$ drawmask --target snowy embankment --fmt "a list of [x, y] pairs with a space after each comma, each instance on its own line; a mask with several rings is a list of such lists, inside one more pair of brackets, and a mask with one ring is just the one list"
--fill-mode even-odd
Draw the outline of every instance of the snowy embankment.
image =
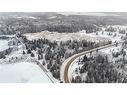
[[8, 49], [9, 45], [8, 47], [8, 41], [6, 40], [0, 40], [0, 51], [2, 51]]
[[12, 64], [0, 64], [0, 82], [3, 83], [32, 83], [36, 82], [51, 83], [50, 79], [47, 77], [43, 70], [41, 70], [41, 68], [35, 64], [27, 62], [18, 62], [20, 63]]
[[64, 81], [64, 73], [66, 66], [68, 63], [68, 61], [73, 57], [70, 57], [64, 61], [60, 69], [60, 80], [63, 81]]
[[[79, 59], [79, 57], [75, 59], [69, 67], [68, 72], [68, 76], [70, 83], [72, 79], [72, 75], [74, 77], [75, 75], [79, 75], [74, 73], [76, 72], [75, 71], [78, 66], [79, 68], [78, 62], [77, 62]], [[82, 56], [81, 55], [81, 57], [82, 57]]]

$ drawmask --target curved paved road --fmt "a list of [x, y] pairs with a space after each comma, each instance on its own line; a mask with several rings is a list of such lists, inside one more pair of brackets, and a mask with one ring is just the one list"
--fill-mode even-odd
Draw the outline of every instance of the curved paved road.
[[[76, 58], [78, 58], [78, 57], [88, 53], [103, 49], [105, 48], [111, 47], [117, 44], [116, 43], [110, 44], [109, 45], [101, 46], [101, 47], [96, 48], [81, 53], [79, 53], [72, 56], [71, 59], [69, 59], [69, 61], [67, 62], [67, 65], [65, 66], [65, 69], [64, 69], [64, 75], [63, 78], [65, 83], [71, 83], [68, 76], [68, 70], [69, 70], [69, 68], [72, 63]], [[124, 43], [123, 42], [119, 42], [118, 44]], [[68, 59], [67, 60], [68, 60]]]

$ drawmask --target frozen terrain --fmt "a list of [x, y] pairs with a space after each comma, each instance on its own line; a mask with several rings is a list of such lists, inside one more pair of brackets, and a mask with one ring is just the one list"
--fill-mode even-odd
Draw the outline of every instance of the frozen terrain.
[[46, 75], [43, 70], [39, 69], [41, 68], [35, 64], [26, 62], [18, 62], [20, 63], [10, 64], [0, 64], [0, 82], [3, 83], [9, 83], [7, 82], [12, 83], [30, 83], [28, 82], [32, 83], [37, 82], [45, 83], [49, 83], [51, 82], [50, 80]]
[[36, 33], [28, 33], [24, 35], [29, 39], [27, 40], [32, 40], [36, 39], [36, 40], [40, 38], [45, 38], [51, 41], [63, 41], [72, 40], [76, 40], [81, 41], [82, 40], [86, 40], [94, 42], [97, 41], [97, 42], [101, 40], [102, 41], [106, 41], [110, 39], [108, 38], [107, 38], [103, 36], [104, 37], [99, 37], [95, 36], [95, 33], [91, 34], [93, 35], [89, 34], [86, 34], [86, 31], [85, 30], [75, 33], [62, 33], [54, 32], [44, 31]]
[[8, 49], [8, 41], [6, 40], [0, 40], [0, 51], [2, 51]]

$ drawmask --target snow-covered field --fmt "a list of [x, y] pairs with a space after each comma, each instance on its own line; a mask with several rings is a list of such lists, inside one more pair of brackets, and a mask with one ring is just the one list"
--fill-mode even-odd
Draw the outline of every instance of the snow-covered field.
[[64, 33], [52, 32], [44, 31], [36, 33], [28, 33], [24, 35], [29, 39], [27, 40], [32, 40], [41, 38], [45, 38], [51, 41], [55, 41], [53, 40], [58, 41], [63, 41], [72, 40], [76, 40], [81, 41], [82, 40], [86, 40], [94, 42], [97, 41], [97, 42], [101, 40], [105, 40], [106, 41], [110, 39], [104, 37], [103, 35], [103, 37], [99, 37], [88, 34], [86, 34], [85, 30], [82, 31], [74, 33]]
[[56, 17], [58, 16], [50, 16], [52, 17], [48, 17], [48, 19], [58, 18]]
[[[30, 40], [32, 40], [42, 38], [42, 39], [45, 38], [51, 41], [60, 41], [75, 40], [79, 40], [77, 41], [85, 40], [95, 42], [106, 41], [111, 40], [112, 42], [119, 41], [122, 39], [120, 38], [126, 34], [121, 34], [117, 31], [118, 32], [113, 32], [112, 35], [108, 35], [109, 32], [103, 31], [103, 33], [102, 35], [102, 31], [96, 31], [98, 32], [98, 36], [96, 33], [86, 33], [86, 31], [84, 30], [74, 33], [62, 33], [54, 32], [44, 31], [36, 33], [28, 33], [24, 35]], [[116, 35], [115, 37], [113, 36]]]
[[20, 63], [10, 64], [0, 64], [0, 82], [3, 83], [30, 83], [39, 82], [48, 83], [52, 82], [50, 80], [46, 75], [43, 70], [39, 69], [41, 68], [35, 64], [26, 62], [18, 62]]
[[[112, 35], [111, 36], [107, 35], [109, 33], [105, 31], [104, 31], [102, 36], [102, 31], [98, 31], [98, 35], [94, 34], [96, 33], [90, 33], [85, 35], [89, 35], [91, 37], [95, 37], [105, 39], [103, 38], [108, 39], [109, 39], [113, 42], [118, 41], [120, 41], [122, 36], [126, 35], [124, 34], [120, 34], [117, 32], [112, 33]], [[113, 36], [116, 34], [116, 37]]]
[[8, 49], [8, 41], [6, 40], [0, 40], [0, 51], [2, 51]]
[[114, 28], [118, 28], [116, 29], [120, 28], [118, 29], [123, 29], [127, 30], [127, 25], [112, 25], [114, 26], [110, 25], [107, 25], [110, 27], [111, 26]]

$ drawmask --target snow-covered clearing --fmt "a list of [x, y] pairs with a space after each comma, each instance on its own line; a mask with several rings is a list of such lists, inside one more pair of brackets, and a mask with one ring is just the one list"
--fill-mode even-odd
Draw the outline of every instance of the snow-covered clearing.
[[123, 31], [123, 29], [127, 30], [127, 25], [108, 25], [108, 27], [112, 26], [113, 28], [122, 29]]
[[8, 49], [9, 45], [8, 47], [8, 41], [6, 40], [0, 40], [0, 51], [2, 51]]
[[[111, 36], [107, 35], [109, 33], [105, 31], [104, 31], [102, 35], [102, 31], [98, 31], [98, 35], [95, 34], [97, 33], [90, 33], [85, 35], [89, 35], [91, 37], [95, 37], [105, 39], [103, 38], [108, 39], [109, 39], [113, 42], [122, 40], [121, 39], [121, 36], [125, 36], [123, 34], [119, 34], [118, 32], [111, 33], [113, 34]], [[116, 34], [116, 37], [113, 36]]]
[[101, 41], [108, 41], [109, 39], [110, 38], [106, 38], [103, 36], [104, 37], [93, 36], [93, 34], [91, 33], [87, 34], [85, 31], [85, 30], [82, 31], [74, 33], [62, 33], [54, 32], [44, 31], [36, 33], [28, 33], [24, 35], [29, 39], [27, 40], [34, 40], [35, 39], [36, 40], [42, 38], [42, 39], [45, 38], [51, 41], [59, 41], [57, 42], [61, 41], [74, 40], [82, 41], [80, 40], [85, 40], [94, 42], [98, 41], [96, 42]]
[[52, 17], [48, 17], [48, 19], [58, 18], [56, 17], [58, 16], [50, 16]]
[[26, 83], [30, 82], [31, 83], [38, 82], [51, 83], [50, 79], [49, 79], [41, 68], [35, 64], [27, 62], [18, 62], [20, 63], [10, 64], [0, 64], [0, 82], [5, 83], [3, 82], [8, 83]]
[[116, 47], [115, 46], [104, 49], [100, 50], [102, 52], [106, 54], [112, 54], [112, 52], [119, 52], [121, 49], [121, 45], [120, 45]]
[[16, 18], [20, 19], [25, 18], [36, 19], [38, 18], [31, 16], [25, 16], [21, 17], [19, 16]]
[[[112, 35], [108, 35], [109, 32], [103, 31], [104, 32], [100, 31], [97, 31], [96, 33], [87, 33], [85, 32], [87, 31], [83, 30], [75, 33], [62, 33], [54, 32], [44, 31], [36, 33], [28, 33], [24, 35], [29, 39], [27, 40], [34, 40], [34, 39], [36, 40], [40, 38], [43, 38], [41, 39], [45, 38], [51, 41], [59, 41], [57, 42], [61, 41], [74, 40], [82, 41], [80, 40], [85, 40], [93, 42], [107, 41], [111, 40], [112, 42], [119, 41], [121, 40], [122, 36], [126, 35], [125, 34], [121, 34], [117, 31], [118, 32], [113, 32]], [[97, 32], [99, 33], [97, 34], [96, 34]]]

